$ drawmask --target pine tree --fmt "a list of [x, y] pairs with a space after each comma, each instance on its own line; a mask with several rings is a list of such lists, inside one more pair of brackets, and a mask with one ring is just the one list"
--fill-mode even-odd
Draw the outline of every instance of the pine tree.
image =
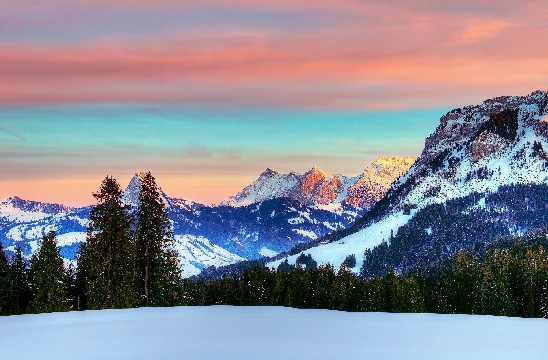
[[90, 279], [90, 274], [89, 270], [91, 257], [87, 251], [87, 243], [81, 243], [80, 245], [79, 252], [77, 258], [77, 266], [74, 283], [74, 308], [78, 310], [83, 310], [88, 309], [87, 302], [87, 290], [88, 286], [87, 284]]
[[13, 308], [13, 313], [18, 314], [23, 314], [27, 312], [32, 296], [28, 274], [28, 265], [22, 256], [21, 248], [18, 246], [9, 266], [10, 270], [10, 289], [14, 310]]
[[76, 267], [75, 267], [73, 262], [69, 262], [67, 269], [66, 267], [67, 282], [68, 298], [70, 303], [69, 308], [72, 310], [79, 310], [78, 297], [78, 289], [76, 281], [77, 277]]
[[134, 306], [136, 301], [133, 289], [135, 273], [135, 254], [131, 231], [131, 219], [126, 207], [122, 202], [122, 191], [118, 183], [114, 178], [107, 176], [102, 182], [99, 192], [93, 194], [99, 203], [90, 211], [90, 222], [88, 227], [87, 244], [81, 248], [80, 260], [83, 267], [79, 268], [78, 281], [86, 286], [84, 291], [86, 307], [90, 309], [113, 308], [125, 308]]
[[383, 290], [385, 310], [383, 311], [390, 312], [398, 312], [397, 305], [397, 298], [399, 294], [399, 288], [400, 286], [398, 277], [395, 274], [394, 269], [390, 269], [389, 273], [385, 275], [383, 279], [384, 291]]
[[10, 288], [10, 271], [7, 259], [1, 241], [0, 243], [0, 315], [7, 315], [11, 314], [12, 310], [12, 302]]
[[33, 294], [32, 311], [37, 313], [67, 311], [69, 310], [68, 291], [68, 277], [64, 270], [63, 261], [55, 240], [55, 232], [51, 231], [44, 236], [37, 257], [31, 262], [30, 274]]
[[136, 261], [137, 269], [136, 288], [141, 297], [140, 305], [149, 306], [159, 306], [176, 305], [180, 275], [178, 260], [178, 255], [175, 250], [171, 226], [168, 216], [167, 208], [160, 195], [160, 191], [151, 173], [147, 172], [141, 179], [141, 187], [137, 220], [137, 248]]
[[335, 309], [347, 311], [358, 311], [360, 304], [357, 292], [358, 292], [358, 286], [356, 277], [352, 273], [345, 262], [343, 262], [337, 273], [337, 275], [332, 285], [332, 303]]
[[401, 279], [401, 289], [400, 293], [398, 297], [397, 306], [398, 312], [407, 312], [412, 313], [425, 312], [426, 310], [423, 297], [420, 290], [417, 280], [414, 276], [407, 276]]

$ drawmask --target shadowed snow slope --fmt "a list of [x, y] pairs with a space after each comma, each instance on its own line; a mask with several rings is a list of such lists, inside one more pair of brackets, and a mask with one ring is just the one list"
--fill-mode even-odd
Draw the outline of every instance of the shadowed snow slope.
[[548, 330], [548, 320], [461, 315], [362, 313], [350, 313], [322, 310], [303, 310], [275, 307], [239, 307], [217, 306], [211, 307], [146, 308], [14, 316], [0, 318], [0, 359], [62, 359], [68, 356], [72, 359], [136, 359], [224, 359], [312, 359], [316, 360], [349, 358], [364, 359], [464, 359], [469, 360], [548, 359], [548, 351], [545, 337]]

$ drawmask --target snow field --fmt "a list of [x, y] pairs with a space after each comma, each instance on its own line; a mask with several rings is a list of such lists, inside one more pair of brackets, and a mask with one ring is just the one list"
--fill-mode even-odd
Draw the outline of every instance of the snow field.
[[243, 307], [216, 306], [202, 307], [149, 308], [93, 311], [0, 317], [0, 359], [87, 359], [91, 360], [126, 359], [138, 360], [143, 359], [241, 360], [274, 359], [328, 360], [352, 358], [357, 359], [419, 359], [514, 360], [518, 359], [541, 360], [548, 359], [548, 346], [546, 339], [548, 320], [465, 315], [364, 313], [351, 313], [323, 310], [307, 310], [276, 307]]

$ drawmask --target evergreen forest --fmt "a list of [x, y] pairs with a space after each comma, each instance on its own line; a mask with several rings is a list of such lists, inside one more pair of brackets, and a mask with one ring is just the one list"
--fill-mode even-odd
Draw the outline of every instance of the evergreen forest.
[[[366, 263], [358, 276], [349, 269], [356, 267], [356, 257], [350, 255], [338, 270], [328, 265], [318, 266], [312, 257], [302, 255], [293, 267], [285, 261], [275, 270], [259, 266], [215, 279], [182, 279], [166, 207], [162, 201], [154, 177], [149, 172], [142, 177], [138, 208], [132, 211], [122, 201], [122, 191], [117, 181], [108, 175], [102, 182], [99, 191], [93, 194], [98, 203], [91, 212], [86, 242], [81, 246], [77, 266], [65, 265], [57, 247], [54, 231], [43, 237], [38, 251], [27, 262], [19, 248], [9, 260], [0, 244], [0, 315], [149, 306], [204, 305], [262, 305], [330, 309], [348, 311], [456, 313], [528, 317], [548, 317], [548, 262], [546, 228], [520, 237], [506, 237], [462, 251], [435, 266], [418, 265], [404, 272], [391, 269], [381, 275], [368, 273]], [[378, 264], [382, 259], [374, 258]]]

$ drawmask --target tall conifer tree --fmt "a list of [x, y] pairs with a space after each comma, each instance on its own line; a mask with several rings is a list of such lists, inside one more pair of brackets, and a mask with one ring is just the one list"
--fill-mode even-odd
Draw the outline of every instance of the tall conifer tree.
[[32, 296], [28, 274], [28, 265], [22, 256], [21, 248], [18, 246], [9, 266], [10, 270], [10, 290], [14, 309], [13, 310], [15, 314], [23, 314], [27, 312], [30, 303], [32, 299]]
[[11, 314], [12, 310], [12, 301], [10, 289], [10, 271], [5, 253], [1, 241], [0, 243], [0, 315], [7, 315]]
[[68, 291], [68, 277], [64, 269], [63, 260], [60, 255], [55, 239], [55, 232], [51, 231], [43, 237], [41, 246], [37, 256], [31, 265], [31, 279], [33, 296], [32, 309], [33, 312], [52, 312], [65, 311], [69, 310]]
[[173, 247], [173, 238], [171, 226], [168, 216], [167, 207], [160, 195], [160, 191], [151, 173], [148, 172], [141, 177], [141, 187], [137, 220], [137, 269], [136, 288], [141, 297], [140, 305], [149, 306], [157, 306], [176, 305], [178, 285], [180, 277], [177, 254]]
[[107, 176], [102, 182], [99, 192], [93, 194], [99, 203], [90, 211], [90, 223], [88, 228], [87, 243], [80, 256], [80, 260], [84, 266], [79, 280], [85, 284], [86, 307], [90, 309], [113, 308], [125, 308], [134, 306], [136, 302], [133, 288], [135, 272], [135, 255], [131, 232], [131, 218], [122, 200], [122, 191], [118, 183], [114, 178]]

